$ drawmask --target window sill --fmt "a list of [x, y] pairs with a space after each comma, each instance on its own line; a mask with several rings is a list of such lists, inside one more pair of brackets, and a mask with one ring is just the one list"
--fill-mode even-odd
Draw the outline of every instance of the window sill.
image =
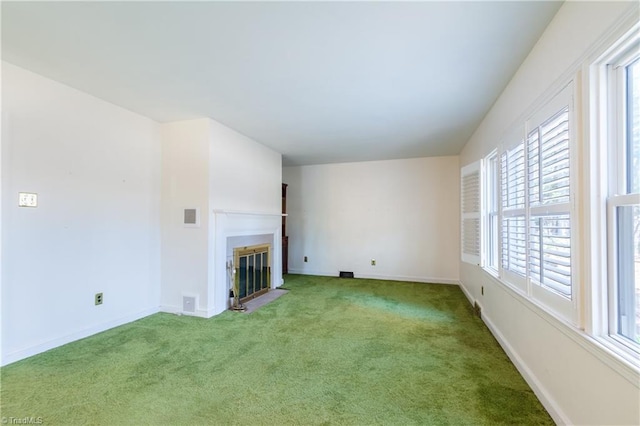
[[[633, 366], [640, 372], [640, 354], [633, 348], [627, 344], [622, 342], [622, 338], [606, 335], [595, 336], [591, 337], [588, 333], [584, 334], [592, 338], [607, 350], [629, 362]], [[640, 377], [638, 379], [640, 382]]]
[[497, 280], [500, 281], [499, 277], [499, 273], [498, 270], [490, 267], [485, 267], [487, 266], [481, 268], [487, 273]]
[[637, 388], [640, 389], [640, 358], [622, 349], [608, 338], [600, 336], [592, 336], [564, 320], [557, 317], [550, 313], [543, 307], [521, 293], [518, 289], [503, 281], [489, 270], [482, 268], [487, 274], [493, 280], [527, 308], [580, 346], [619, 374]]

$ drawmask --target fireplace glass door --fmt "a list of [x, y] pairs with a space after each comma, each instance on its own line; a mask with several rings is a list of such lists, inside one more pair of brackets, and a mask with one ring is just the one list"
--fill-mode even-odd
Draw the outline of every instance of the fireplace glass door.
[[270, 286], [270, 245], [259, 245], [234, 249], [234, 263], [236, 266], [236, 272], [235, 276], [239, 297], [241, 302], [251, 299], [267, 292]]

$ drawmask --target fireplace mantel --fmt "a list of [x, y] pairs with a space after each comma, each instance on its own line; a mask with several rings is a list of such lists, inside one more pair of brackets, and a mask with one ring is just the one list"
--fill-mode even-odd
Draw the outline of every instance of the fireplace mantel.
[[244, 211], [232, 210], [214, 209], [213, 212], [215, 214], [237, 215], [241, 215], [264, 216], [278, 216], [276, 217], [289, 216], [285, 213], [268, 213], [264, 212]]

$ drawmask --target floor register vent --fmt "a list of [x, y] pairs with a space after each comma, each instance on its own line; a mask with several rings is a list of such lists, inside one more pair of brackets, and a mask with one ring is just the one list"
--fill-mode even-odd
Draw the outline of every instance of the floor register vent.
[[188, 313], [195, 313], [196, 297], [192, 296], [183, 296], [183, 312]]
[[481, 310], [481, 306], [479, 305], [477, 301], [474, 304], [473, 309], [474, 313], [477, 317], [482, 318]]

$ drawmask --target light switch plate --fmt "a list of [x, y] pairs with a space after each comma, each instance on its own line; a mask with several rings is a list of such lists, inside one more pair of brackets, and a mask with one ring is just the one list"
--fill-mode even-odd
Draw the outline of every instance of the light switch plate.
[[21, 193], [23, 192], [19, 193], [19, 201], [18, 206], [21, 207], [30, 207], [34, 208], [37, 207], [37, 194], [33, 193]]

